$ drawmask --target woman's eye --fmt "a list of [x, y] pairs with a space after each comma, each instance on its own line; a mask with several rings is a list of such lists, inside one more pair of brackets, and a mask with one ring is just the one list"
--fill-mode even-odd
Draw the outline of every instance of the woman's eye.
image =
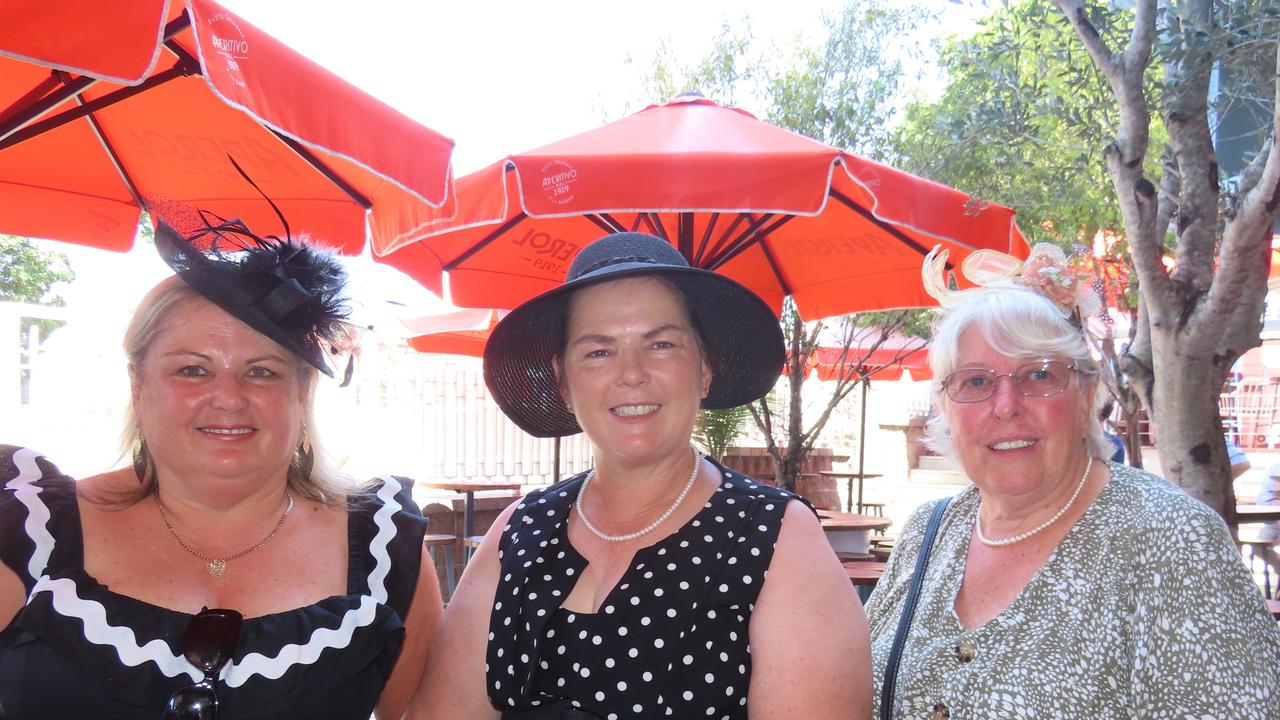
[[205, 368], [198, 366], [184, 366], [178, 369], [177, 374], [184, 377], [199, 377], [209, 374]]
[[589, 359], [597, 359], [607, 357], [609, 353], [609, 351], [605, 349], [594, 349], [585, 353], [585, 357]]
[[266, 378], [275, 377], [276, 373], [270, 369], [260, 366], [257, 366], [250, 368], [249, 373], [250, 377], [259, 378]]
[[986, 376], [982, 375], [975, 375], [964, 380], [964, 384], [971, 387], [982, 387], [987, 384], [988, 380]]
[[1038, 382], [1047, 380], [1052, 377], [1052, 373], [1046, 368], [1043, 368], [1032, 371], [1029, 375], [1030, 379]]
[[675, 345], [673, 342], [665, 340], [658, 340], [653, 345], [654, 349], [663, 350], [671, 349], [675, 347]]

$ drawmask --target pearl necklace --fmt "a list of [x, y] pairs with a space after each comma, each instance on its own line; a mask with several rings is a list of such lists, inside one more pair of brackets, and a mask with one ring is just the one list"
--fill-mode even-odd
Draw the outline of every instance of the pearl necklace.
[[583, 499], [590, 481], [596, 476], [596, 468], [593, 468], [584, 480], [575, 501], [576, 512], [583, 524], [593, 535], [607, 542], [624, 542], [636, 539], [653, 531], [673, 514], [680, 506], [691, 489], [697, 477], [702, 464], [703, 454], [695, 448], [693, 468], [689, 478], [683, 489], [670, 507], [652, 523], [638, 531], [621, 535], [609, 535], [596, 528], [588, 519], [583, 509]]
[[1063, 516], [1074, 503], [1085, 484], [1092, 466], [1093, 459], [1090, 455], [1084, 472], [1074, 492], [1066, 504], [1049, 519], [1033, 529], [1005, 539], [993, 540], [986, 537], [982, 531], [980, 515], [981, 499], [975, 517], [975, 528], [978, 539], [985, 545], [999, 547], [1011, 545], [1027, 539], [1043, 531]]

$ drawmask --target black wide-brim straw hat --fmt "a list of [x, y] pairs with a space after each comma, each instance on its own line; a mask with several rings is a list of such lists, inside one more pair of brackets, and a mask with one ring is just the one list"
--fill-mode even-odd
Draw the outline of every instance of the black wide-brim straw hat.
[[692, 267], [669, 242], [645, 233], [626, 232], [605, 236], [584, 247], [570, 265], [564, 284], [523, 303], [500, 321], [491, 333], [484, 352], [484, 373], [487, 387], [504, 413], [522, 429], [536, 437], [563, 437], [581, 432], [581, 428], [563, 400], [552, 361], [563, 349], [567, 314], [572, 294], [584, 288], [609, 281], [639, 276], [657, 276], [675, 284], [684, 293], [714, 377], [701, 406], [705, 409], [733, 408], [757, 400], [774, 387], [785, 361], [784, 341], [778, 317], [760, 297], [732, 279], [707, 270]]

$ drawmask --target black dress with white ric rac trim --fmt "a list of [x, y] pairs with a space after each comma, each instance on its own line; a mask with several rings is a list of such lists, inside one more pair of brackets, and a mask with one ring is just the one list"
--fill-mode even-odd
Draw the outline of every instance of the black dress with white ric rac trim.
[[[169, 695], [201, 678], [200, 672], [180, 655], [178, 645], [191, 615], [155, 606], [111, 591], [85, 572], [83, 540], [74, 482], [36, 452], [0, 444], [0, 561], [19, 575], [29, 596], [9, 626], [0, 629], [0, 716], [10, 720], [91, 718], [158, 719]], [[403, 644], [405, 618], [416, 586], [426, 522], [411, 498], [411, 481], [388, 476], [372, 483], [367, 493], [351, 497], [348, 510], [347, 592], [301, 608], [245, 620], [233, 659], [220, 674], [217, 688], [221, 720], [256, 718], [275, 720], [368, 720]]]
[[512, 515], [499, 545], [501, 572], [491, 616], [486, 661], [486, 687], [492, 705], [502, 711], [529, 709], [565, 700], [602, 718], [746, 718], [751, 668], [749, 625], [754, 605], [767, 573], [787, 502], [798, 497], [715, 464], [722, 474], [722, 484], [693, 518], [671, 535], [635, 553], [630, 565], [596, 613], [574, 613], [560, 608], [588, 562], [567, 541], [568, 519], [586, 473], [528, 495]]

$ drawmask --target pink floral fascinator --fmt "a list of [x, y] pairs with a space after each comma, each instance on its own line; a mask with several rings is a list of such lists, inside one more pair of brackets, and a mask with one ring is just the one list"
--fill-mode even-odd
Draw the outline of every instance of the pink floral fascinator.
[[962, 264], [961, 271], [965, 279], [977, 287], [953, 291], [948, 285], [945, 269], [949, 251], [937, 246], [926, 256], [922, 268], [922, 279], [925, 290], [944, 308], [952, 307], [979, 293], [1012, 288], [1025, 288], [1046, 297], [1069, 319], [1082, 328], [1085, 320], [1102, 312], [1103, 306], [1089, 274], [1073, 268], [1064, 252], [1057, 246], [1047, 243], [1038, 243], [1031, 250], [1027, 259], [1023, 261], [1005, 253], [989, 250], [978, 250], [969, 255]]

